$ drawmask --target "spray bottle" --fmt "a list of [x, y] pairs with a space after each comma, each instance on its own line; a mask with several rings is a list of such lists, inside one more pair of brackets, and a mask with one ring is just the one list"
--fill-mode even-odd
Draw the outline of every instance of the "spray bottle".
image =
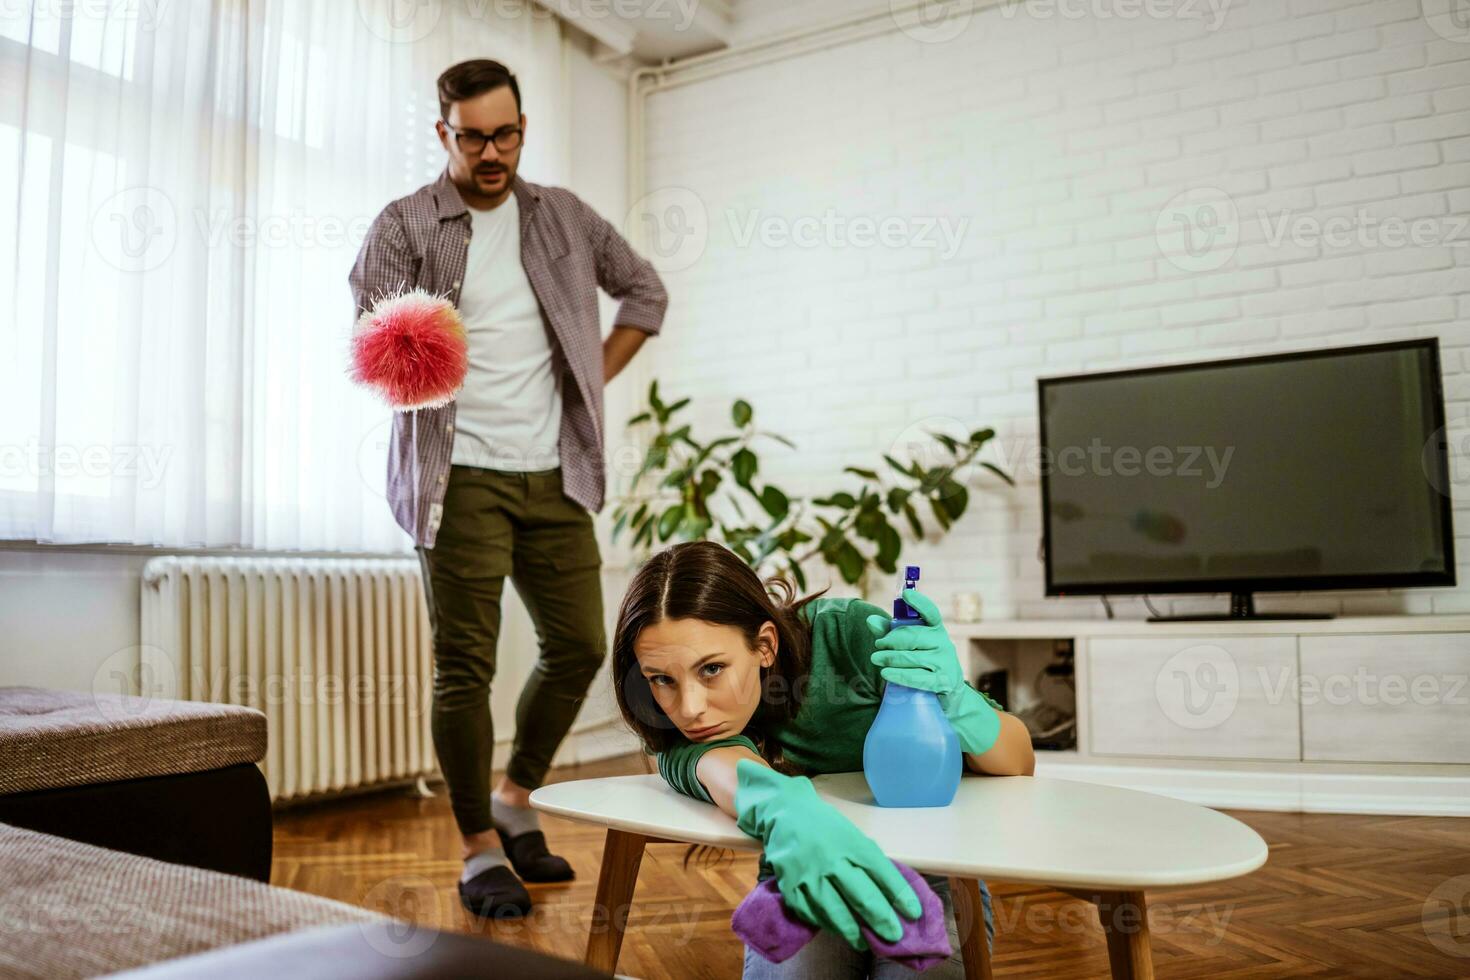
[[[924, 807], [949, 805], [956, 794], [962, 774], [963, 756], [957, 735], [945, 715], [936, 694], [889, 681], [886, 685], [878, 714], [868, 732], [864, 745], [864, 774], [877, 804], [886, 807]], [[901, 590], [895, 601], [889, 630], [924, 625], [922, 617], [903, 599]], [[906, 566], [903, 588], [916, 588], [920, 573], [919, 566]]]

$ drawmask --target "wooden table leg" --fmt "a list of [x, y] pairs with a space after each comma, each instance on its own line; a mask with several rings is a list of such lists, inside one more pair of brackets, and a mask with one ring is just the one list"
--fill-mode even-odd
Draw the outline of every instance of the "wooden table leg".
[[1092, 891], [1064, 888], [1064, 892], [1093, 903], [1097, 906], [1101, 924], [1106, 936], [1112, 977], [1116, 980], [1153, 980], [1154, 976], [1149, 940], [1149, 930], [1146, 899], [1144, 891]]
[[977, 879], [951, 876], [949, 880], [953, 908], [960, 941], [966, 980], [992, 980], [991, 959], [982, 903]]
[[592, 921], [584, 963], [590, 967], [614, 974], [620, 950], [645, 845], [650, 839], [643, 835], [609, 828], [606, 835], [604, 851], [592, 915]]

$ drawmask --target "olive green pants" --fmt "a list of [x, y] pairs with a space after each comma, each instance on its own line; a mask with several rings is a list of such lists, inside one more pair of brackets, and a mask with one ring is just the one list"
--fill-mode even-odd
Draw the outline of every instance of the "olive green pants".
[[512, 782], [531, 789], [541, 786], [554, 754], [570, 728], [606, 652], [599, 549], [590, 512], [563, 494], [560, 468], [537, 472], [509, 472], [452, 465], [434, 548], [418, 548], [434, 640], [434, 673], [431, 727], [437, 756], [449, 789], [453, 813], [462, 834], [478, 833], [492, 827], [489, 795], [494, 733], [488, 698], [495, 669], [503, 583], [508, 573], [533, 621], [540, 647], [539, 657], [518, 699], [514, 740], [506, 771]]

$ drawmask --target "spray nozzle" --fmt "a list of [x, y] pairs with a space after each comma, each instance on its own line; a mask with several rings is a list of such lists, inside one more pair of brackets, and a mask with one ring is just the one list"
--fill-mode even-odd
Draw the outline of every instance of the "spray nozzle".
[[920, 566], [909, 565], [905, 567], [902, 586], [899, 594], [894, 600], [894, 607], [893, 618], [897, 620], [902, 619], [921, 620], [919, 613], [903, 599], [902, 590], [916, 588], [920, 577]]

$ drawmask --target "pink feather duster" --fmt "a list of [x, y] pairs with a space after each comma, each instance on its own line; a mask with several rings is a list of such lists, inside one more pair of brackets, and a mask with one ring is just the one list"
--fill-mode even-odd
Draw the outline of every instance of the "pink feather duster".
[[464, 382], [468, 364], [466, 332], [458, 312], [447, 299], [417, 289], [382, 298], [359, 318], [352, 339], [352, 378], [374, 389], [396, 410], [404, 411], [441, 406], [452, 400]]

